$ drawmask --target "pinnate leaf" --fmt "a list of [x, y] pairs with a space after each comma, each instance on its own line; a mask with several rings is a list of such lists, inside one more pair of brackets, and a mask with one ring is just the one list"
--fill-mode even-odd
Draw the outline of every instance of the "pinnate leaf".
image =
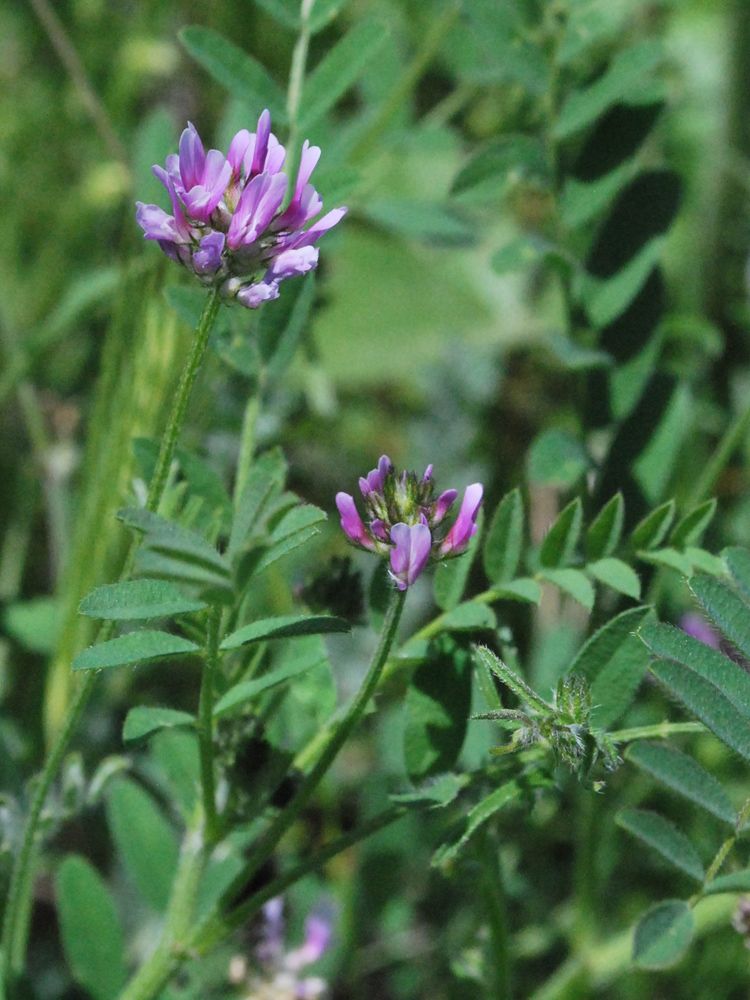
[[229, 635], [222, 642], [220, 648], [224, 650], [234, 649], [248, 643], [283, 638], [333, 633], [350, 632], [352, 627], [346, 620], [332, 616], [312, 616], [298, 615], [296, 616], [282, 616], [258, 620], [242, 627]]
[[488, 796], [473, 808], [467, 816], [465, 829], [459, 840], [452, 844], [443, 845], [435, 854], [432, 860], [432, 865], [438, 867], [445, 867], [457, 858], [474, 833], [488, 820], [498, 812], [517, 803], [521, 797], [521, 791], [516, 782], [510, 781], [496, 789]]
[[571, 596], [589, 611], [593, 608], [595, 597], [594, 589], [590, 581], [584, 573], [579, 570], [562, 568], [563, 569], [540, 569], [540, 577], [552, 583]]
[[734, 590], [717, 578], [706, 574], [698, 574], [690, 580], [690, 587], [702, 606], [724, 635], [735, 644], [745, 657], [750, 657], [750, 609]]
[[577, 655], [570, 668], [570, 673], [578, 673], [591, 683], [610, 662], [631, 634], [636, 631], [650, 612], [649, 608], [642, 607], [624, 611], [612, 619], [591, 635]]
[[555, 523], [550, 529], [541, 547], [540, 560], [542, 566], [548, 568], [558, 568], [569, 562], [573, 555], [580, 536], [582, 521], [582, 506], [580, 498], [576, 497], [562, 512]]
[[586, 571], [599, 581], [626, 595], [638, 600], [641, 595], [641, 587], [639, 577], [629, 565], [621, 560], [609, 557], [587, 564]]
[[630, 538], [630, 548], [640, 550], [649, 550], [657, 547], [667, 534], [674, 518], [675, 508], [675, 500], [671, 500], [652, 511], [634, 529]]
[[630, 746], [624, 755], [627, 759], [649, 773], [657, 780], [679, 794], [700, 806], [727, 823], [734, 824], [736, 820], [736, 814], [727, 794], [717, 780], [694, 760], [680, 751], [663, 743], [640, 741]]
[[79, 612], [90, 617], [109, 620], [135, 620], [165, 617], [203, 610], [207, 606], [204, 602], [189, 599], [173, 584], [166, 581], [142, 579], [101, 586], [90, 593], [81, 601]]
[[493, 585], [511, 580], [515, 577], [520, 560], [523, 545], [524, 517], [523, 501], [520, 490], [516, 488], [505, 496], [498, 506], [491, 522], [484, 548], [483, 558], [486, 575]]
[[723, 555], [726, 565], [744, 600], [750, 605], [750, 550], [738, 547], [732, 547], [724, 550]]
[[704, 533], [716, 513], [717, 505], [716, 499], [711, 499], [700, 505], [690, 512], [675, 526], [670, 537], [670, 544], [678, 548], [682, 548], [686, 546], [699, 544]]
[[592, 561], [602, 559], [612, 555], [617, 548], [621, 537], [624, 520], [624, 501], [621, 493], [616, 493], [602, 509], [591, 524], [586, 532], [585, 543], [587, 558]]
[[273, 671], [253, 679], [239, 682], [223, 695], [215, 705], [213, 713], [215, 718], [222, 717], [245, 705], [265, 692], [316, 666], [326, 662], [324, 656], [317, 658], [312, 658], [308, 656], [295, 659]]

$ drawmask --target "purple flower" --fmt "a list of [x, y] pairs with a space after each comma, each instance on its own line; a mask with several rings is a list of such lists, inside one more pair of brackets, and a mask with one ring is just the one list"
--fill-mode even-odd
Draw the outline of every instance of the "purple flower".
[[690, 612], [683, 615], [680, 619], [679, 626], [684, 632], [714, 649], [720, 649], [720, 644], [719, 637], [706, 620], [699, 614]]
[[441, 554], [446, 555], [451, 552], [458, 554], [464, 552], [468, 546], [469, 542], [477, 530], [476, 520], [483, 494], [483, 486], [479, 484], [472, 484], [466, 489], [457, 520], [448, 533], [440, 548]]
[[281, 210], [290, 181], [282, 170], [287, 152], [271, 131], [271, 114], [266, 110], [260, 115], [255, 134], [243, 129], [232, 138], [226, 158], [219, 150], [206, 151], [192, 123], [182, 132], [178, 153], [167, 157], [165, 168], [154, 166], [154, 173], [165, 186], [172, 204], [172, 216], [157, 206], [137, 203], [136, 217], [146, 239], [155, 240], [168, 257], [193, 271], [204, 284], [219, 285], [223, 295], [251, 308], [278, 297], [280, 281], [314, 270], [318, 262], [318, 249], [312, 245], [346, 214], [346, 208], [336, 208], [304, 229], [321, 211], [324, 203], [309, 180], [320, 156], [320, 149], [304, 142], [293, 195], [286, 209]]
[[342, 527], [352, 542], [360, 547], [389, 559], [391, 576], [399, 589], [403, 591], [414, 583], [429, 562], [457, 556], [464, 552], [477, 529], [476, 520], [484, 489], [479, 483], [468, 487], [456, 522], [446, 535], [441, 523], [458, 495], [456, 490], [447, 490], [434, 498], [431, 464], [420, 481], [415, 473], [397, 474], [388, 456], [383, 455], [374, 469], [358, 480], [367, 516], [363, 520], [351, 495], [338, 492], [336, 499]]

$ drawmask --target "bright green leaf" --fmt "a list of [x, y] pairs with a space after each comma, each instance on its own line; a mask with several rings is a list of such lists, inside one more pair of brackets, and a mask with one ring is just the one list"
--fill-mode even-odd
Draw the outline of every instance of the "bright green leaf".
[[431, 862], [433, 866], [443, 867], [448, 865], [457, 858], [463, 848], [473, 835], [484, 823], [501, 810], [516, 804], [521, 798], [521, 791], [516, 782], [511, 781], [499, 787], [472, 809], [467, 817], [465, 830], [459, 840], [452, 844], [443, 845], [435, 854]]
[[692, 573], [693, 568], [692, 563], [688, 556], [672, 548], [663, 548], [649, 551], [639, 551], [636, 553], [639, 559], [653, 565], [659, 566], [675, 570], [685, 577], [689, 577]]
[[595, 595], [594, 589], [591, 583], [584, 573], [575, 569], [543, 569], [539, 573], [540, 577], [552, 583], [571, 596], [588, 610], [591, 611], [594, 605]]
[[351, 625], [346, 620], [332, 616], [312, 616], [299, 615], [295, 616], [282, 616], [258, 620], [240, 628], [225, 638], [219, 648], [224, 650], [234, 649], [248, 643], [283, 638], [333, 633], [351, 632]]
[[405, 199], [389, 200], [381, 199], [374, 202], [368, 202], [365, 211], [367, 217], [385, 229], [405, 239], [443, 246], [469, 246], [476, 240], [476, 229], [459, 214], [456, 209], [433, 202], [414, 201]]
[[2, 614], [3, 625], [8, 634], [29, 651], [49, 655], [54, 654], [61, 626], [61, 611], [60, 602], [57, 598], [40, 597], [7, 605]]
[[493, 629], [497, 627], [496, 615], [486, 604], [475, 601], [468, 601], [447, 612], [436, 620], [440, 626], [440, 631], [470, 631], [486, 629]]
[[392, 801], [405, 804], [431, 802], [433, 808], [444, 807], [454, 801], [460, 792], [471, 780], [468, 774], [455, 774], [451, 772], [429, 779], [412, 792], [399, 793], [389, 796]]
[[123, 740], [126, 742], [140, 739], [161, 729], [179, 726], [190, 726], [195, 724], [195, 717], [186, 712], [165, 708], [138, 706], [128, 712], [123, 729]]
[[657, 236], [649, 241], [615, 276], [604, 280], [587, 277], [584, 294], [586, 309], [593, 325], [598, 329], [606, 327], [624, 312], [643, 287], [654, 268], [659, 262], [663, 254], [664, 244], [664, 236]]
[[557, 568], [562, 566], [572, 558], [580, 536], [582, 521], [582, 506], [580, 498], [576, 497], [562, 512], [547, 534], [540, 551], [540, 561], [542, 566], [546, 568]]
[[750, 892], [750, 870], [745, 869], [719, 876], [705, 886], [703, 891], [705, 895], [725, 893], [746, 893]]
[[518, 578], [518, 579], [497, 585], [491, 589], [491, 601], [507, 599], [536, 604], [540, 604], [542, 592], [539, 582], [531, 578]]
[[570, 673], [580, 673], [590, 684], [605, 669], [631, 634], [636, 631], [650, 612], [649, 608], [641, 607], [624, 611], [612, 619], [591, 635], [577, 655], [570, 668]]
[[318, 508], [312, 505], [302, 504], [287, 512], [271, 533], [271, 543], [270, 547], [257, 564], [256, 572], [263, 570], [319, 533], [319, 524], [326, 519], [326, 514]]
[[524, 518], [523, 501], [520, 490], [516, 488], [505, 496], [498, 506], [491, 522], [483, 552], [484, 566], [487, 577], [493, 585], [507, 582], [515, 577], [520, 560], [523, 546]]
[[698, 545], [705, 531], [716, 513], [717, 503], [716, 499], [711, 499], [700, 505], [690, 512], [675, 526], [670, 537], [670, 545], [680, 548], [690, 545]]
[[587, 558], [592, 561], [602, 559], [612, 555], [620, 541], [624, 520], [624, 501], [621, 493], [616, 493], [602, 509], [591, 524], [586, 532], [585, 543]]
[[537, 181], [546, 186], [551, 182], [552, 173], [547, 153], [543, 144], [538, 138], [526, 135], [509, 135], [495, 141], [478, 152], [459, 172], [453, 182], [451, 193], [457, 195], [470, 191], [489, 187], [493, 193], [502, 195], [521, 181]]
[[67, 962], [74, 980], [88, 991], [97, 1000], [115, 1000], [125, 984], [128, 975], [125, 963], [125, 941], [112, 898], [103, 879], [87, 860], [80, 856], [68, 855], [55, 875], [55, 892], [59, 916], [62, 941]]
[[674, 518], [675, 508], [675, 500], [671, 500], [652, 511], [633, 529], [629, 542], [631, 548], [639, 550], [649, 550], [657, 547], [665, 537]]
[[144, 544], [151, 548], [172, 558], [198, 563], [209, 567], [213, 572], [228, 576], [230, 571], [229, 563], [203, 536], [180, 525], [143, 508], [129, 507], [118, 511], [117, 516], [123, 523], [144, 534]]
[[635, 572], [627, 563], [615, 558], [604, 558], [592, 563], [588, 563], [585, 571], [601, 582], [626, 595], [638, 600], [641, 595], [641, 587], [639, 578]]
[[559, 487], [572, 487], [586, 471], [589, 465], [589, 459], [585, 449], [575, 436], [564, 430], [556, 428], [543, 431], [533, 442], [527, 456], [527, 474], [529, 482], [534, 485], [545, 485]]

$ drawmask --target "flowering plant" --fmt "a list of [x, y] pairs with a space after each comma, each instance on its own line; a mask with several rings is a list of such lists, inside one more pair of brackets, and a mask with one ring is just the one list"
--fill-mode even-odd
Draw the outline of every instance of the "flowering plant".
[[155, 164], [152, 171], [164, 185], [172, 201], [172, 216], [156, 205], [138, 202], [136, 216], [146, 239], [155, 240], [169, 258], [192, 270], [203, 283], [219, 287], [224, 297], [235, 298], [247, 308], [256, 308], [264, 301], [278, 298], [281, 280], [303, 274], [318, 266], [318, 249], [313, 244], [347, 213], [344, 207], [333, 209], [307, 229], [303, 228], [322, 211], [323, 201], [309, 180], [320, 156], [320, 148], [304, 142], [293, 197], [282, 211], [289, 176], [282, 171], [287, 153], [271, 130], [270, 111], [262, 111], [255, 134], [243, 129], [233, 137], [226, 157], [215, 148], [206, 152], [196, 129], [190, 122], [180, 138], [179, 153], [167, 156], [166, 169]]
[[415, 582], [430, 560], [435, 561], [463, 554], [477, 530], [476, 520], [483, 494], [483, 486], [477, 483], [467, 487], [457, 519], [446, 534], [439, 528], [459, 493], [454, 489], [445, 491], [435, 498], [431, 463], [420, 480], [415, 473], [405, 471], [398, 477], [388, 456], [382, 455], [377, 467], [359, 481], [369, 521], [366, 527], [358, 512], [352, 496], [343, 492], [336, 493], [336, 502], [341, 518], [341, 525], [351, 541], [360, 547], [390, 558], [390, 574], [399, 590], [404, 590]]

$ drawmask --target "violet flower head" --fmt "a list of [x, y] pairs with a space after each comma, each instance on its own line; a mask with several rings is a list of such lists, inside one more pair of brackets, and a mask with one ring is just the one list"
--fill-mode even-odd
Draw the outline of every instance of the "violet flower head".
[[281, 897], [276, 897], [263, 906], [264, 923], [259, 944], [255, 950], [255, 956], [261, 967], [260, 974], [251, 976], [249, 983], [252, 997], [275, 997], [293, 1000], [318, 1000], [327, 992], [327, 984], [318, 976], [301, 976], [302, 970], [319, 960], [329, 946], [332, 934], [332, 917], [323, 910], [311, 912], [305, 923], [305, 939], [298, 948], [287, 949], [284, 938], [283, 903]]
[[456, 490], [446, 490], [435, 498], [431, 464], [420, 479], [415, 473], [407, 472], [397, 474], [388, 456], [383, 455], [375, 469], [359, 479], [359, 486], [364, 500], [365, 516], [363, 520], [351, 495], [341, 492], [336, 495], [336, 504], [341, 516], [341, 526], [354, 545], [389, 559], [391, 577], [400, 591], [405, 590], [415, 582], [429, 563], [463, 554], [477, 530], [476, 521], [484, 489], [479, 483], [468, 487], [456, 521], [448, 531], [441, 525], [458, 495]]
[[282, 207], [290, 183], [286, 173], [282, 172], [287, 152], [271, 131], [271, 114], [266, 110], [260, 115], [255, 134], [243, 129], [232, 138], [226, 158], [219, 150], [206, 151], [192, 122], [182, 133], [178, 154], [169, 155], [164, 169], [156, 164], [152, 170], [167, 190], [172, 206], [172, 215], [155, 205], [137, 204], [136, 218], [147, 239], [156, 241], [166, 256], [192, 271], [203, 284], [219, 287], [223, 296], [252, 309], [279, 296], [279, 282], [315, 269], [318, 262], [317, 240], [341, 220], [347, 208], [337, 208], [313, 222], [324, 205], [310, 178], [322, 151], [304, 142], [292, 198], [286, 208]]
[[711, 626], [702, 615], [694, 612], [689, 612], [682, 615], [679, 621], [679, 626], [682, 631], [694, 638], [714, 649], [720, 649], [720, 638]]

